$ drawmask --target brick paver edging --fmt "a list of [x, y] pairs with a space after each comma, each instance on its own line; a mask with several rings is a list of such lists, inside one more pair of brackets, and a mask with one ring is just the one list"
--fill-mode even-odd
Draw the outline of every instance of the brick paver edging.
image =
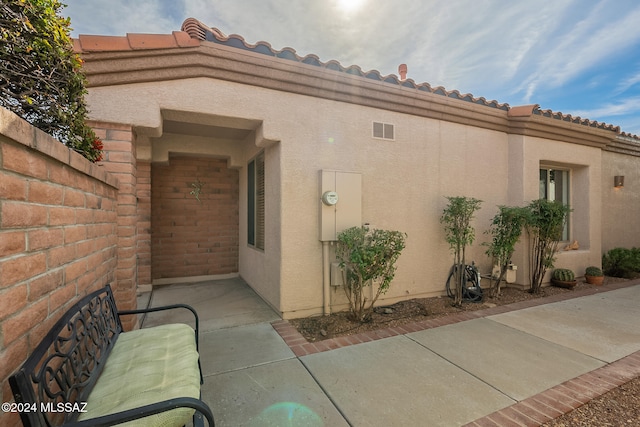
[[470, 320], [537, 306], [624, 288], [640, 284], [640, 279], [609, 284], [604, 286], [594, 287], [572, 292], [567, 292], [546, 297], [537, 298], [485, 309], [460, 313], [440, 318], [435, 318], [394, 327], [388, 328], [314, 342], [308, 342], [287, 320], [279, 320], [272, 323], [273, 328], [277, 331], [296, 356], [302, 356], [390, 337], [420, 331]]
[[526, 399], [467, 424], [463, 427], [506, 427], [519, 426], [528, 427], [539, 426], [544, 423], [561, 416], [606, 393], [640, 375], [640, 350], [617, 361], [572, 379]]
[[[537, 426], [558, 417], [615, 388], [640, 375], [640, 350], [617, 361], [565, 382], [552, 388], [468, 424], [464, 427]], [[491, 308], [462, 313], [403, 325], [315, 342], [309, 342], [286, 320], [275, 321], [271, 324], [293, 352], [298, 357], [385, 338], [457, 323], [465, 321], [537, 306], [634, 286], [640, 284], [640, 280], [633, 280], [605, 285], [604, 287], [595, 287], [573, 292], [568, 292]]]

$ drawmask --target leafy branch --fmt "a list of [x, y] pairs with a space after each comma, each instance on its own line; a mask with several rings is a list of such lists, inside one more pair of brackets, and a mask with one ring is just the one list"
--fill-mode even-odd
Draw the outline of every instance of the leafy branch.
[[70, 35], [70, 20], [57, 15], [64, 6], [59, 0], [3, 0], [0, 6], [0, 106], [12, 111], [36, 127], [55, 137], [93, 162], [102, 160], [102, 143], [86, 123], [88, 111], [84, 100], [86, 79], [81, 69], [82, 63], [81, 57], [73, 52], [73, 45]]
[[518, 207], [498, 206], [499, 211], [492, 220], [490, 227], [484, 234], [492, 234], [492, 241], [487, 246], [486, 254], [493, 259], [495, 265], [499, 265], [499, 274], [497, 278], [492, 277], [490, 284], [492, 296], [499, 296], [501, 291], [500, 284], [506, 273], [515, 250], [515, 246], [519, 240], [527, 217], [527, 212], [526, 208]]
[[[353, 227], [345, 230], [338, 235], [338, 241], [336, 253], [341, 267], [345, 273], [344, 282], [344, 288], [354, 320], [364, 322], [370, 319], [373, 307], [379, 296], [388, 290], [396, 270], [395, 264], [405, 246], [406, 234], [398, 231], [393, 231], [376, 229], [370, 230], [367, 226], [362, 227]], [[364, 291], [367, 286], [375, 286], [374, 295], [370, 300], [365, 296]]]
[[558, 249], [558, 242], [562, 237], [562, 233], [568, 216], [571, 211], [570, 207], [558, 201], [551, 201], [544, 199], [539, 199], [531, 202], [527, 207], [527, 217], [525, 223], [525, 228], [529, 236], [530, 249], [529, 256], [530, 254], [531, 293], [539, 293], [541, 288], [543, 279], [548, 269], [554, 267], [555, 256]]
[[447, 241], [454, 256], [454, 264], [458, 267], [454, 270], [456, 275], [455, 280], [456, 286], [454, 294], [454, 305], [459, 307], [462, 303], [462, 286], [464, 286], [465, 278], [464, 270], [466, 246], [472, 244], [475, 239], [475, 230], [470, 224], [475, 212], [480, 208], [482, 201], [478, 199], [465, 197], [447, 197], [449, 203], [443, 211], [440, 221], [444, 226]]

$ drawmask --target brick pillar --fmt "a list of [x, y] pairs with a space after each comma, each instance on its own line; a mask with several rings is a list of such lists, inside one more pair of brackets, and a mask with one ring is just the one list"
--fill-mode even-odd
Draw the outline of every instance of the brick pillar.
[[[116, 282], [112, 286], [118, 307], [124, 310], [137, 308], [136, 290], [137, 284], [137, 230], [138, 222], [137, 199], [137, 171], [135, 145], [135, 138], [131, 126], [127, 125], [99, 122], [88, 122], [95, 131], [97, 136], [103, 141], [104, 151], [104, 160], [99, 164], [118, 179], [119, 185], [117, 200], [117, 224], [118, 232]], [[123, 326], [127, 331], [135, 328], [137, 324], [137, 316], [128, 316], [123, 319]]]
[[138, 285], [152, 285], [151, 272], [151, 162], [137, 161], [137, 189], [138, 211], [137, 238]]

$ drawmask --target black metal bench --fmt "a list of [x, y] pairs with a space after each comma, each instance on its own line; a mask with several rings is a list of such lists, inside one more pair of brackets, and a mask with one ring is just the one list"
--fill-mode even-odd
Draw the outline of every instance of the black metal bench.
[[[201, 400], [200, 386], [203, 382], [198, 351], [198, 315], [192, 307], [182, 304], [138, 310], [117, 311], [112, 289], [108, 286], [84, 297], [66, 312], [47, 334], [16, 373], [9, 378], [17, 409], [25, 426], [109, 426], [134, 421], [134, 425], [183, 425], [192, 420], [194, 425], [204, 425], [204, 417], [210, 426], [214, 425], [213, 415], [208, 405]], [[186, 324], [164, 325], [124, 333], [119, 317], [171, 309], [188, 309], [195, 315], [195, 331]]]

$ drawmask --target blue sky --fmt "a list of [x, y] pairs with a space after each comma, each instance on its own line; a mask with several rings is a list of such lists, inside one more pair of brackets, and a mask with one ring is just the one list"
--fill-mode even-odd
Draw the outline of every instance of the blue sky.
[[546, 109], [620, 126], [622, 131], [640, 135], [640, 3], [636, 0], [565, 0], [543, 1], [473, 0], [294, 0], [62, 0], [67, 6], [61, 13], [70, 17], [74, 36], [81, 34], [122, 35], [129, 33], [168, 33], [179, 29], [186, 18], [192, 17], [227, 34], [239, 34], [249, 43], [267, 41], [276, 49], [291, 47], [300, 55], [317, 54], [322, 61], [337, 60], [344, 66], [358, 65], [365, 71], [374, 69], [383, 74], [397, 74], [398, 64], [408, 64], [408, 77], [419, 83], [424, 82], [515, 106], [535, 103]]

